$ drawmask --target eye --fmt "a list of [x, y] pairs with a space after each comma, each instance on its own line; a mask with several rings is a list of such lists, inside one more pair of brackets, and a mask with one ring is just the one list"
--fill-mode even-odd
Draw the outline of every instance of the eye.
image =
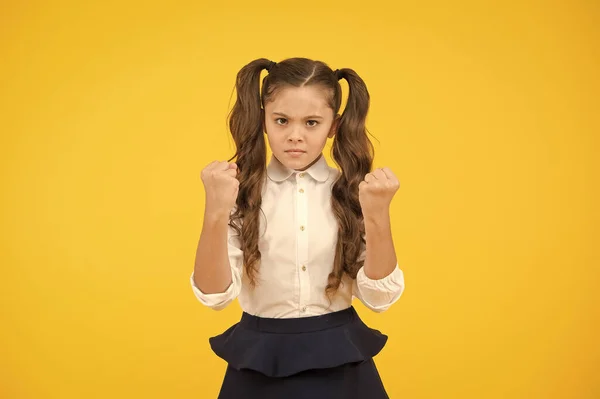
[[281, 120], [286, 121], [286, 119], [284, 118], [277, 118], [276, 120], [275, 118], [275, 123], [281, 125], [281, 124], [277, 122]]
[[313, 122], [315, 123], [312, 125], [310, 125], [310, 127], [314, 127], [318, 125], [319, 122], [315, 120], [309, 120], [308, 123]]

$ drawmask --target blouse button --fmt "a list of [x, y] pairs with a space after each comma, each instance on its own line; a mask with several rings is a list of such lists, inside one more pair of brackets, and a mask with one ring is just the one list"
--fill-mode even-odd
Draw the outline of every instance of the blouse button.
[[303, 231], [305, 230], [305, 227], [304, 226], [300, 226], [300, 230]]
[[307, 307], [305, 306], [304, 307], [303, 306], [301, 310], [304, 314], [305, 311], [306, 313]]
[[302, 271], [306, 271], [306, 267], [304, 264], [302, 267]]
[[305, 174], [304, 172], [300, 173], [299, 172], [299, 177], [302, 178], [306, 175]]
[[300, 189], [299, 190], [300, 193], [304, 193], [304, 191], [302, 188]]

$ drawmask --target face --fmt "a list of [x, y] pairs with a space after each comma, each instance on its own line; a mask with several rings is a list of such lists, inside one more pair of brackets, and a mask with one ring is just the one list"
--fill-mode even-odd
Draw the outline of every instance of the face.
[[298, 170], [305, 170], [318, 160], [321, 155], [327, 139], [333, 137], [340, 117], [334, 117], [334, 112], [326, 103], [324, 90], [306, 85], [305, 87], [287, 87], [278, 91], [272, 100], [265, 105], [265, 129], [269, 143], [274, 155], [282, 164], [291, 169]]

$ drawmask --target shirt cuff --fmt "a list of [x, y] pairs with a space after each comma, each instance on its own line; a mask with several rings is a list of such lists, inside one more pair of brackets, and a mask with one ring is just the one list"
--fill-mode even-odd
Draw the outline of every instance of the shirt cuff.
[[233, 279], [231, 284], [228, 286], [227, 290], [221, 293], [217, 293], [207, 294], [201, 291], [196, 285], [194, 281], [194, 274], [193, 271], [190, 278], [190, 282], [195, 296], [202, 304], [212, 309], [216, 310], [220, 310], [224, 308], [232, 301], [235, 296], [234, 291], [234, 284]]
[[363, 266], [359, 270], [356, 279], [358, 295], [364, 304], [371, 309], [378, 312], [386, 310], [399, 299], [403, 292], [405, 287], [403, 271], [399, 268], [397, 264], [394, 270], [386, 276], [380, 279], [372, 279], [366, 276]]

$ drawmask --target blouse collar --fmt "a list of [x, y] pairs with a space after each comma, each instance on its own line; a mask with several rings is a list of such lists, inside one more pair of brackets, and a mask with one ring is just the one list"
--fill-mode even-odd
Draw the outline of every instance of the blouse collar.
[[284, 165], [273, 155], [267, 167], [267, 174], [270, 179], [276, 182], [281, 182], [287, 179], [292, 175], [296, 173], [307, 173], [314, 179], [319, 182], [325, 182], [329, 176], [329, 167], [324, 156], [321, 154], [318, 160], [309, 168], [303, 171], [298, 171], [288, 168]]

